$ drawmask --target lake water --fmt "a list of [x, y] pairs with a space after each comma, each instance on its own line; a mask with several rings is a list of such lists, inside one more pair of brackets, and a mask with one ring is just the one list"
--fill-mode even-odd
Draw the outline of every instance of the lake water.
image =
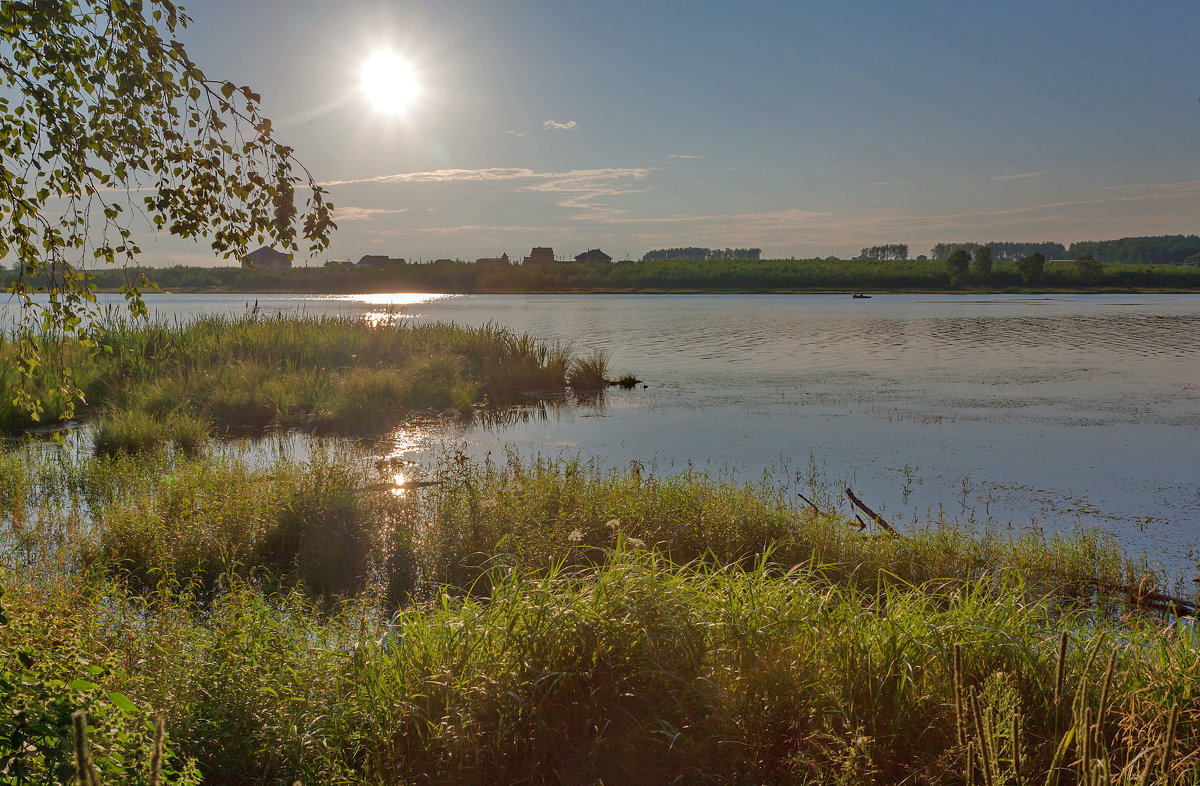
[[146, 301], [160, 316], [187, 319], [201, 313], [244, 313], [256, 303], [260, 312], [346, 315], [414, 321], [492, 322], [548, 339], [609, 352], [613, 374], [633, 373], [649, 386], [608, 392], [602, 404], [527, 410], [528, 417], [483, 427], [427, 420], [403, 425], [380, 451], [427, 463], [440, 450], [460, 450], [477, 457], [512, 450], [528, 455], [583, 457], [616, 467], [635, 459], [664, 473], [696, 469], [754, 481], [765, 474], [806, 494], [813, 485], [828, 489], [827, 504], [843, 504], [837, 495], [847, 484], [884, 516], [903, 524], [934, 516], [996, 527], [1038, 527], [1050, 532], [1091, 525], [1111, 532], [1131, 552], [1144, 553], [1178, 575], [1195, 570], [1192, 548], [1200, 545], [1200, 295], [983, 296], [881, 295], [856, 301], [847, 296], [456, 296], [401, 294], [350, 296], [264, 295], [149, 295]]

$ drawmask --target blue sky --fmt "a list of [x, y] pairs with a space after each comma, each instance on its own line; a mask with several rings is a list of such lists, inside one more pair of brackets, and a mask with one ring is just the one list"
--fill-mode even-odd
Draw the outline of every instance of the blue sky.
[[[1106, 0], [711, 2], [484, 0], [409, 2], [286, 0], [203, 0], [188, 7], [194, 21], [182, 38], [209, 75], [255, 86], [283, 138], [332, 193], [341, 224], [332, 249], [318, 260], [382, 253], [413, 259], [527, 254], [533, 245], [550, 245], [565, 256], [598, 246], [619, 259], [670, 246], [758, 246], [770, 257], [851, 255], [867, 244], [905, 242], [917, 255], [938, 241], [1073, 240], [1200, 231], [1200, 71], [1194, 56], [1200, 4], [1190, 0], [1136, 4]], [[407, 112], [393, 116], [377, 112], [357, 87], [360, 63], [382, 46], [411, 61], [424, 91]], [[167, 240], [146, 247], [151, 262], [214, 263], [203, 246]]]

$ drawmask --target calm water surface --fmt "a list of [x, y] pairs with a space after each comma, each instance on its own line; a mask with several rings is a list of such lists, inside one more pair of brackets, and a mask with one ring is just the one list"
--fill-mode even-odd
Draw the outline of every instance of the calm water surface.
[[146, 301], [162, 317], [187, 319], [202, 313], [243, 313], [256, 302], [261, 312], [348, 315], [422, 322], [491, 323], [611, 354], [613, 373], [634, 373], [649, 385], [632, 391], [610, 390], [602, 405], [538, 411], [503, 425], [411, 424], [398, 429], [386, 451], [425, 463], [437, 451], [461, 449], [475, 457], [515, 450], [524, 454], [591, 458], [614, 467], [635, 459], [666, 473], [694, 468], [744, 479], [760, 479], [764, 473], [806, 492], [811, 484], [837, 490], [848, 484], [884, 515], [906, 523], [939, 514], [958, 521], [1059, 531], [1082, 525], [1110, 530], [1126, 546], [1182, 574], [1196, 565], [1189, 549], [1200, 544], [1200, 296], [969, 296], [879, 295], [865, 301], [836, 296], [457, 296], [399, 294], [359, 296], [150, 295]]

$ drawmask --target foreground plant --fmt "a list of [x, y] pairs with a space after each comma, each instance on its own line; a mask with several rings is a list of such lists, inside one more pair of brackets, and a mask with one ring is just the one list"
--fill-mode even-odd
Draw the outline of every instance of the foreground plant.
[[164, 759], [182, 781], [195, 766], [207, 782], [348, 784], [524, 782], [704, 782], [870, 784], [1189, 784], [1200, 776], [1200, 714], [1191, 688], [1200, 680], [1200, 632], [1184, 621], [1139, 611], [1110, 583], [1138, 568], [1096, 534], [1010, 541], [932, 525], [897, 538], [867, 538], [836, 517], [791, 504], [778, 488], [729, 484], [696, 474], [659, 478], [638, 465], [616, 472], [576, 462], [510, 460], [500, 466], [451, 457], [405, 489], [383, 481], [390, 467], [328, 452], [309, 462], [249, 467], [232, 458], [167, 454], [61, 460], [39, 452], [0, 463], [0, 584], [6, 588], [0, 631], [0, 718], [37, 717], [47, 731], [40, 748], [0, 746], [9, 766], [40, 774], [73, 761], [70, 713], [87, 711], [89, 750], [105, 782], [137, 782], [148, 773], [156, 717], [171, 731]]

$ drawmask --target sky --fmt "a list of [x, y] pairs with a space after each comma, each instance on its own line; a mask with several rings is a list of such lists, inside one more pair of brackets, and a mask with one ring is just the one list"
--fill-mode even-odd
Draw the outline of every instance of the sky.
[[[194, 21], [180, 38], [208, 75], [255, 87], [282, 140], [331, 192], [339, 227], [330, 250], [306, 264], [378, 254], [415, 259], [527, 256], [532, 246], [550, 246], [564, 258], [598, 246], [616, 259], [636, 259], [649, 249], [686, 246], [763, 248], [764, 258], [852, 256], [869, 244], [908, 243], [913, 257], [939, 242], [1070, 241], [1200, 232], [1200, 72], [1194, 52], [1200, 5], [1194, 0], [970, 0], [795, 0], [791, 2], [487, 0], [254, 0], [193, 0], [186, 8]], [[421, 93], [401, 112], [383, 112], [359, 83], [363, 63], [383, 49], [408, 62]], [[221, 264], [202, 243], [146, 238], [144, 259], [151, 264]]]

